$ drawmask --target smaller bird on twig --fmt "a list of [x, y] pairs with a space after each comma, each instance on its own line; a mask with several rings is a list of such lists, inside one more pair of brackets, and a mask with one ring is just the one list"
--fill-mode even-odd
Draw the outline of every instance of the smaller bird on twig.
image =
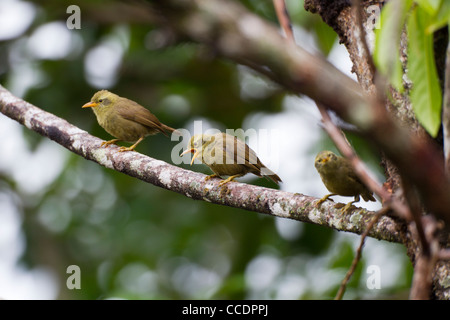
[[315, 159], [315, 166], [325, 186], [331, 193], [320, 199], [317, 203], [318, 206], [330, 197], [335, 195], [346, 196], [354, 196], [354, 201], [349, 202], [342, 210], [342, 212], [346, 212], [352, 205], [352, 204], [360, 201], [360, 195], [366, 201], [376, 201], [371, 191], [361, 181], [356, 174], [350, 162], [345, 158], [337, 155], [330, 151], [325, 150], [318, 153]]

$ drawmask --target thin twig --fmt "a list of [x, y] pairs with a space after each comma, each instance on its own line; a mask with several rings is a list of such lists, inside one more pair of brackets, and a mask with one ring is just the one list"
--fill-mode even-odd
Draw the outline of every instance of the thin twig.
[[335, 297], [335, 300], [341, 300], [345, 292], [347, 284], [348, 283], [356, 268], [359, 261], [360, 261], [365, 240], [369, 232], [382, 215], [386, 214], [389, 210], [391, 209], [387, 207], [383, 207], [374, 215], [372, 219], [367, 226], [367, 227], [361, 237], [360, 243], [355, 256], [353, 260], [350, 268], [347, 272], [345, 276]]
[[427, 237], [425, 233], [425, 229], [423, 225], [422, 218], [422, 211], [421, 206], [417, 192], [409, 183], [404, 183], [402, 180], [402, 185], [403, 193], [408, 204], [410, 209], [411, 217], [414, 222], [416, 230], [415, 236], [418, 239], [421, 246], [421, 255], [429, 256], [431, 251], [430, 247], [430, 243], [429, 239], [432, 239], [432, 237]]
[[450, 179], [450, 41], [447, 48], [446, 59], [446, 63], [445, 82], [443, 104], [443, 122], [444, 149], [445, 165], [446, 176]]
[[441, 249], [438, 254], [438, 260], [450, 260], [450, 249]]
[[283, 29], [286, 35], [287, 39], [295, 43], [292, 26], [289, 14], [286, 5], [285, 0], [273, 0], [274, 7], [279, 21], [282, 29]]

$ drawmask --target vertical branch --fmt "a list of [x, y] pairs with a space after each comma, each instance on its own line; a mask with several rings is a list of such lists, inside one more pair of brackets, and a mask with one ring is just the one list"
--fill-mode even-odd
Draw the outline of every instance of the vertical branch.
[[414, 273], [409, 298], [412, 300], [426, 300], [430, 299], [432, 291], [432, 276], [437, 262], [440, 257], [441, 250], [436, 236], [436, 232], [438, 227], [436, 220], [430, 216], [424, 216], [421, 220], [421, 225], [423, 225], [424, 231], [424, 235], [429, 246], [425, 249], [422, 244], [422, 250], [417, 257], [414, 268]]
[[359, 40], [364, 51], [364, 54], [367, 61], [368, 67], [370, 68], [370, 72], [374, 77], [376, 69], [374, 62], [367, 42], [366, 33], [363, 22], [363, 14], [362, 10], [363, 10], [360, 0], [352, 0], [352, 6], [355, 13], [356, 18], [356, 22], [358, 26], [359, 32]]
[[446, 59], [445, 84], [444, 90], [443, 109], [443, 115], [442, 113], [443, 120], [444, 146], [445, 168], [446, 175], [450, 178], [450, 41], [447, 48]]
[[286, 35], [287, 39], [295, 43], [295, 41], [293, 33], [292, 26], [288, 12], [286, 7], [285, 0], [273, 0], [275, 10], [280, 24]]

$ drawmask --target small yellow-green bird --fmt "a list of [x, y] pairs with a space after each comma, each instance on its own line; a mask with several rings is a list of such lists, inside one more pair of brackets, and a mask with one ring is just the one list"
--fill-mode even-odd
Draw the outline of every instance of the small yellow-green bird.
[[350, 208], [352, 204], [360, 201], [360, 195], [366, 201], [376, 201], [371, 191], [363, 184], [354, 171], [352, 165], [347, 159], [337, 155], [330, 151], [325, 150], [318, 153], [315, 159], [315, 166], [325, 186], [332, 193], [325, 196], [318, 201], [318, 205], [325, 201], [331, 196], [337, 195], [344, 196], [354, 196], [354, 201], [350, 202], [343, 208], [343, 212], [345, 212]]
[[153, 135], [160, 132], [167, 136], [167, 132], [171, 133], [177, 130], [161, 123], [156, 116], [151, 113], [150, 111], [134, 101], [119, 96], [106, 90], [102, 90], [95, 93], [89, 102], [83, 105], [82, 108], [91, 108], [96, 116], [99, 124], [110, 134], [116, 138], [112, 140], [103, 142], [101, 146], [106, 146], [121, 141], [131, 142], [135, 144], [129, 147], [120, 147], [119, 152], [134, 150], [139, 143], [148, 135]]
[[229, 176], [228, 178], [220, 182], [221, 186], [231, 181], [248, 173], [252, 173], [260, 177], [266, 177], [277, 183], [281, 182], [281, 178], [264, 165], [257, 156], [256, 154], [247, 144], [233, 136], [223, 133], [219, 133], [212, 135], [202, 134], [194, 135], [190, 140], [187, 148], [181, 155], [192, 153], [194, 154], [191, 161], [191, 165], [197, 157], [212, 170], [215, 174], [206, 177], [206, 180], [216, 177]]

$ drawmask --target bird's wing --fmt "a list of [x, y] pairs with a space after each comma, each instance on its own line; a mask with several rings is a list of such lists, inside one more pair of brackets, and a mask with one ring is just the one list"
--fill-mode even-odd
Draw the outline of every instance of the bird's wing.
[[153, 128], [161, 132], [166, 135], [163, 124], [159, 121], [157, 117], [154, 115], [147, 109], [143, 107], [137, 103], [128, 99], [124, 98], [123, 97], [124, 101], [119, 101], [116, 105], [117, 110], [119, 115], [128, 120], [136, 122], [143, 125], [147, 127]]
[[346, 161], [345, 161], [341, 163], [341, 167], [342, 166], [344, 170], [341, 171], [348, 173], [347, 174], [348, 178], [356, 183], [361, 185], [364, 187], [365, 187], [364, 185], [357, 175], [354, 171], [353, 167], [350, 162]]
[[227, 160], [233, 159], [233, 163], [244, 165], [248, 167], [253, 171], [260, 172], [261, 167], [261, 163], [256, 154], [247, 144], [237, 138], [233, 136], [222, 133], [222, 137], [218, 139], [223, 146], [225, 155]]
[[354, 171], [353, 167], [352, 166], [349, 162], [345, 162], [344, 165], [347, 169], [346, 172], [349, 172], [348, 177], [356, 183], [360, 185], [361, 189], [361, 194], [364, 200], [367, 201], [376, 201], [374, 197], [373, 198], [373, 194], [367, 187], [360, 179]]

